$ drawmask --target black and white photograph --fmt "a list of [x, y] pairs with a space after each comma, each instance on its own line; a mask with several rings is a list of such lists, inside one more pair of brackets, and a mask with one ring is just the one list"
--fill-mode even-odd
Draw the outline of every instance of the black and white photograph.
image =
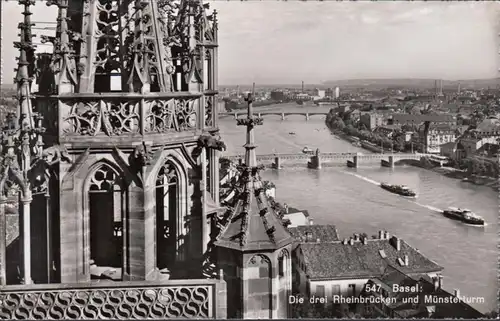
[[3, 0], [1, 4], [0, 191], [0, 320], [56, 319], [61, 320], [98, 319], [498, 319], [499, 296], [498, 259], [500, 168], [500, 1], [339, 1], [67, 0]]

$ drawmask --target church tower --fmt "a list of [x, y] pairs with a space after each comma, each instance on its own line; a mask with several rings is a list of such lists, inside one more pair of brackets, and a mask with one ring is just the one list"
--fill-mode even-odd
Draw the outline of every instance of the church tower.
[[[54, 37], [44, 37], [43, 41], [53, 43], [53, 52], [35, 56], [31, 33], [30, 6], [35, 5], [35, 0], [18, 0], [24, 7], [25, 21], [19, 25], [21, 32], [19, 67], [17, 76], [19, 107], [18, 115], [9, 115], [9, 127], [3, 131], [0, 180], [0, 284], [12, 283], [7, 276], [17, 269], [23, 283], [87, 283], [97, 277], [93, 271], [100, 267], [112, 271], [105, 277], [114, 281], [198, 278], [202, 276], [203, 257], [209, 241], [210, 223], [207, 217], [217, 206], [219, 190], [218, 153], [225, 145], [216, 138], [218, 131], [216, 107], [217, 83], [217, 13], [207, 14], [208, 6], [197, 0], [47, 0], [47, 4], [58, 7], [57, 31]], [[20, 253], [17, 267], [6, 266], [5, 233], [5, 202], [19, 193], [20, 237]], [[32, 79], [37, 79], [39, 93], [30, 93]]]
[[254, 126], [262, 124], [262, 119], [253, 116], [253, 110], [252, 105], [253, 95], [249, 94], [247, 99], [248, 103], [248, 117], [244, 119], [238, 119], [238, 125], [246, 126], [247, 132], [245, 164], [240, 167], [241, 176], [237, 183], [235, 195], [232, 200], [232, 209], [224, 219], [225, 223], [214, 244], [217, 250], [217, 263], [223, 271], [228, 293], [228, 317], [248, 319], [264, 318], [268, 319], [279, 318], [287, 318], [289, 314], [288, 297], [291, 293], [291, 248], [293, 240], [277, 213], [272, 209], [265, 193], [259, 172], [263, 168], [257, 165], [254, 140]]

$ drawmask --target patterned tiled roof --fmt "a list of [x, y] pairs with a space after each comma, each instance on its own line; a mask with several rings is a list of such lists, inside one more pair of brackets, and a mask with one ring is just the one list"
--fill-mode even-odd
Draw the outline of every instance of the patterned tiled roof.
[[455, 295], [450, 293], [439, 286], [436, 288], [432, 281], [430, 281], [428, 276], [421, 277], [411, 276], [407, 275], [400, 271], [400, 267], [387, 267], [385, 274], [373, 281], [379, 281], [386, 285], [392, 290], [392, 285], [397, 284], [403, 286], [413, 286], [419, 284], [420, 289], [419, 296], [419, 306], [414, 306], [412, 302], [403, 299], [406, 297], [415, 297], [415, 292], [398, 292], [391, 295], [397, 300], [389, 301], [388, 306], [395, 311], [395, 317], [407, 317], [420, 315], [421, 310], [421, 305], [431, 306], [435, 306], [434, 313], [430, 316], [433, 318], [480, 318], [485, 316], [469, 305], [463, 302], [451, 303], [425, 303], [424, 296], [431, 295], [436, 298], [446, 298], [455, 297]]
[[[400, 239], [400, 249], [398, 252], [388, 239], [371, 239], [366, 241], [366, 245], [359, 241], [352, 243], [354, 244], [340, 242], [320, 243], [302, 243], [300, 246], [304, 255], [306, 268], [306, 272], [310, 279], [340, 279], [357, 277], [362, 278], [369, 278], [381, 276], [388, 265], [399, 265], [406, 255], [408, 258], [408, 266], [397, 266], [401, 271], [408, 274], [415, 273], [427, 273], [441, 271], [443, 268], [427, 258], [418, 251]], [[380, 252], [382, 249], [386, 258], [383, 258]]]
[[241, 251], [264, 250], [273, 250], [281, 248], [293, 242], [293, 238], [284, 226], [282, 221], [272, 208], [263, 188], [260, 176], [256, 170], [247, 170], [237, 184], [239, 185], [234, 196], [234, 207], [227, 224], [221, 231], [215, 243], [216, 246], [229, 248]]
[[308, 241], [308, 235], [310, 235], [310, 241], [317, 242], [318, 238], [322, 242], [335, 242], [339, 241], [337, 229], [334, 225], [305, 225], [303, 226], [291, 227], [287, 229], [297, 241], [302, 243]]

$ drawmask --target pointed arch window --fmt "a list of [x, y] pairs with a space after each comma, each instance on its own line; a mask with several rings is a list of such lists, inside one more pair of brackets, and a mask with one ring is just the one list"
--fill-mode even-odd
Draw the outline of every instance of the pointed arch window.
[[123, 243], [124, 245], [123, 221], [125, 216], [126, 202], [126, 196], [123, 181], [118, 173], [108, 165], [103, 164], [94, 172], [90, 179], [89, 193], [90, 225], [90, 256], [96, 266], [103, 267], [112, 267], [116, 268], [114, 275], [110, 276], [113, 279], [121, 279], [121, 270], [123, 266]]
[[162, 269], [172, 267], [172, 264], [179, 260], [183, 260], [182, 241], [182, 219], [179, 219], [179, 207], [180, 183], [179, 174], [173, 164], [168, 160], [159, 171], [156, 182], [156, 234], [157, 268]]

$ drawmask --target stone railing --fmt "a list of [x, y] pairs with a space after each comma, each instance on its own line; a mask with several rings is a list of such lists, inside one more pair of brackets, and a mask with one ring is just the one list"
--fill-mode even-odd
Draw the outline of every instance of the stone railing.
[[226, 318], [226, 282], [222, 280], [172, 280], [160, 282], [134, 281], [114, 283], [110, 282], [83, 284], [55, 284], [20, 286], [5, 286], [0, 289], [0, 319], [10, 320], [15, 319], [150, 319], [185, 318]]
[[215, 115], [213, 111], [215, 104], [215, 94], [203, 96], [199, 93], [190, 93], [176, 92], [174, 93], [150, 93], [146, 94], [126, 93], [103, 93], [79, 94], [52, 96], [37, 96], [36, 106], [38, 111], [44, 116], [44, 124], [49, 134], [55, 135], [69, 139], [73, 137], [84, 138], [81, 136], [142, 136], [150, 134], [162, 134], [166, 133], [201, 130], [215, 126]]

